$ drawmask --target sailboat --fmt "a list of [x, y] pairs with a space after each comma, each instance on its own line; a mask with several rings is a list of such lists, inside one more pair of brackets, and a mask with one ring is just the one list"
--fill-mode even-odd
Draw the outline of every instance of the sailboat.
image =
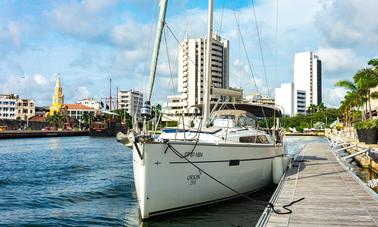
[[[211, 88], [211, 57], [213, 1], [209, 0], [209, 6], [206, 66], [202, 115], [197, 122], [196, 126], [167, 131], [156, 137], [149, 134], [146, 128], [147, 122], [151, 119], [153, 114], [150, 102], [155, 76], [162, 31], [165, 23], [165, 16], [167, 8], [167, 0], [161, 0], [158, 27], [152, 59], [149, 85], [147, 99], [141, 110], [144, 121], [144, 129], [140, 132], [132, 131], [128, 136], [127, 145], [132, 147], [134, 179], [142, 220], [157, 215], [213, 203], [233, 198], [262, 189], [273, 182], [274, 170], [281, 176], [285, 164], [282, 134], [275, 125], [272, 130], [264, 130], [258, 127], [257, 119], [265, 117], [281, 117], [280, 109], [273, 106], [254, 104], [246, 104], [224, 103], [217, 109], [210, 102], [210, 95], [214, 93], [215, 89]], [[218, 110], [211, 113], [210, 109]]]

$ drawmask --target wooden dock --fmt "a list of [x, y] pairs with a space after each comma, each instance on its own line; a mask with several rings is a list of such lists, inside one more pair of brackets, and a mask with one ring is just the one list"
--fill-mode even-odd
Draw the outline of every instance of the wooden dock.
[[270, 209], [265, 210], [259, 221], [258, 226], [378, 226], [378, 196], [359, 179], [348, 170], [335, 156], [327, 144], [308, 144], [297, 158], [293, 166], [285, 175], [271, 201], [279, 211], [285, 211], [282, 206], [290, 203], [295, 200], [305, 197], [305, 199], [289, 207], [294, 213], [289, 214], [276, 214]]

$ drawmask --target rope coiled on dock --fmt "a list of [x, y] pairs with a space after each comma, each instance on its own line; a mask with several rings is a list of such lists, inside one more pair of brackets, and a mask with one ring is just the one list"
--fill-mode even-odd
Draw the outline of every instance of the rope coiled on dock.
[[299, 199], [291, 202], [291, 203], [288, 204], [283, 206], [284, 209], [288, 211], [284, 212], [280, 212], [279, 210], [276, 210], [274, 204], [270, 203], [268, 203], [266, 207], [272, 209], [273, 212], [277, 214], [290, 214], [294, 212], [290, 209], [288, 207], [292, 206], [292, 205], [305, 199], [305, 197], [303, 197]]

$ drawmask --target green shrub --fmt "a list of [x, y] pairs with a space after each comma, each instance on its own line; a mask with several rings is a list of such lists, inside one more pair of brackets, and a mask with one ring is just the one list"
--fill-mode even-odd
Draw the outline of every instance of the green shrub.
[[378, 117], [377, 119], [373, 119], [371, 120], [372, 122], [372, 127], [370, 128], [374, 128], [377, 129], [378, 127]]
[[356, 124], [355, 122], [354, 128], [357, 129], [362, 129], [363, 123], [364, 122], [357, 122]]
[[367, 129], [374, 128], [374, 121], [370, 119], [368, 120], [367, 120], [363, 122], [362, 123], [362, 129]]

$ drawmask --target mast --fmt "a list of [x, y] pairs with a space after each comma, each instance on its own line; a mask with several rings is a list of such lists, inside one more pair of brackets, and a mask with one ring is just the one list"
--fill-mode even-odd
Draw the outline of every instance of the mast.
[[111, 77], [109, 83], [110, 81], [110, 88], [109, 103], [109, 110], [111, 113], [112, 109], [112, 97], [111, 84], [111, 80], [112, 82]]
[[150, 69], [150, 77], [148, 87], [148, 91], [146, 99], [146, 101], [150, 101], [153, 89], [156, 72], [158, 58], [159, 56], [159, 52], [162, 34], [165, 22], [166, 11], [167, 7], [167, 1], [169, 0], [160, 0], [160, 9], [159, 18], [155, 40], [152, 58]]
[[116, 88], [116, 103], [115, 110], [116, 110], [120, 109], [118, 107], [119, 104], [118, 99], [118, 85]]
[[210, 118], [210, 88], [212, 83], [211, 80], [211, 59], [212, 37], [213, 15], [213, 0], [209, 0], [208, 5], [208, 35], [207, 40], [206, 55], [207, 53], [205, 64], [206, 68], [204, 82], [204, 87], [203, 108], [203, 116], [204, 124], [207, 128], [208, 127]]
[[151, 119], [152, 115], [151, 112], [151, 108], [150, 101], [153, 89], [156, 73], [157, 63], [158, 59], [161, 40], [163, 29], [165, 24], [165, 20], [168, 0], [160, 0], [160, 6], [159, 19], [157, 27], [157, 31], [155, 39], [154, 47], [153, 51], [151, 64], [150, 69], [150, 77], [148, 87], [148, 92], [146, 97], [146, 101], [141, 109], [141, 115], [143, 118], [143, 132], [146, 133], [147, 131], [147, 121]]

